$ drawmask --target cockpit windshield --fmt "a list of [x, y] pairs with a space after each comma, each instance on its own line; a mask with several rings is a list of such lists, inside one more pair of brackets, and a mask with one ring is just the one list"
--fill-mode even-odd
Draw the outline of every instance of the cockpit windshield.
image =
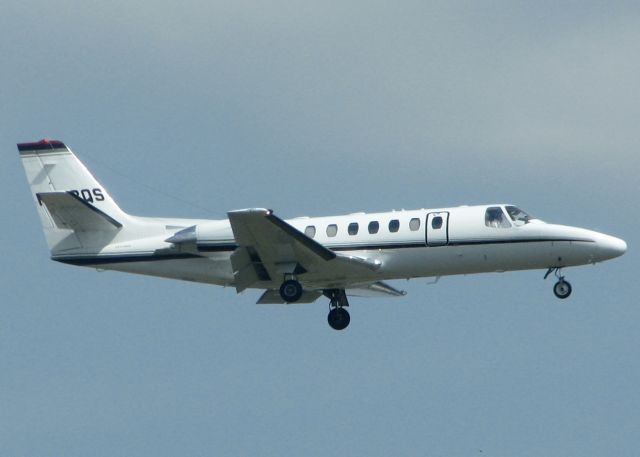
[[502, 208], [496, 206], [487, 208], [485, 214], [485, 224], [487, 227], [498, 228], [510, 228], [511, 224], [510, 223], [504, 214]]
[[510, 217], [514, 222], [518, 222], [522, 224], [528, 223], [532, 218], [529, 214], [519, 208], [515, 206], [504, 206], [507, 212]]

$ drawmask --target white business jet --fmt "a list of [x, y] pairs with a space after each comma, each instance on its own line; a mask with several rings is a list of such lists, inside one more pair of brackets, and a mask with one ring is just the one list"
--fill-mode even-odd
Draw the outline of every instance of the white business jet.
[[65, 144], [58, 140], [17, 144], [53, 260], [69, 264], [235, 287], [238, 293], [250, 288], [266, 290], [257, 302], [263, 304], [311, 303], [323, 295], [331, 301], [328, 322], [333, 329], [342, 330], [350, 323], [348, 296], [401, 296], [405, 293], [387, 284], [385, 280], [532, 269], [546, 269], [545, 278], [553, 272], [557, 278], [553, 291], [558, 298], [565, 299], [571, 294], [571, 286], [561, 273], [563, 267], [591, 264], [621, 256], [627, 249], [625, 241], [605, 234], [580, 228], [545, 223], [513, 205], [497, 204], [311, 218], [303, 217], [284, 221], [267, 209], [244, 209], [229, 212], [227, 220], [211, 220], [137, 217], [125, 213]]

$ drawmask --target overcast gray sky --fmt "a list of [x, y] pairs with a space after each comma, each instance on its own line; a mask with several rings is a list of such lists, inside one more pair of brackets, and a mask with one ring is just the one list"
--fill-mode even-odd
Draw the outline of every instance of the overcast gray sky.
[[[0, 454], [9, 456], [238, 455], [603, 456], [636, 456], [640, 447], [640, 322], [637, 242], [639, 230], [640, 8], [637, 2], [473, 1], [342, 2], [162, 1], [3, 1], [0, 5], [0, 134], [4, 223], [0, 271]], [[272, 208], [284, 217], [512, 201], [544, 220], [596, 229], [626, 239], [630, 251], [610, 263], [566, 270], [575, 291], [569, 300], [557, 301], [541, 271], [444, 278], [434, 286], [425, 279], [393, 284], [410, 292], [402, 299], [352, 299], [352, 324], [345, 332], [333, 332], [326, 324], [327, 303], [286, 307], [257, 307], [257, 290], [238, 295], [231, 289], [72, 267], [51, 263], [14, 143], [44, 138], [62, 139], [77, 153], [127, 212], [143, 215], [222, 218], [228, 210], [255, 206]]]

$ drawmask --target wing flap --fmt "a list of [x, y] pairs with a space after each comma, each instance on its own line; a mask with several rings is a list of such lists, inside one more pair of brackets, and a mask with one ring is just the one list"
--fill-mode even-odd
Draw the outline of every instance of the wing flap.
[[111, 217], [99, 209], [74, 194], [67, 192], [48, 192], [36, 194], [38, 203], [45, 206], [56, 227], [63, 229], [70, 229], [78, 232], [87, 231], [113, 231], [121, 228], [122, 224]]

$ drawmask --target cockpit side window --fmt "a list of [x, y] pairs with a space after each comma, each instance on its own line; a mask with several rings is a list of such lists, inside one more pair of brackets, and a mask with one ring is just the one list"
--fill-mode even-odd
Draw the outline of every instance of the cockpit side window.
[[510, 223], [507, 219], [504, 213], [500, 207], [488, 207], [485, 213], [485, 225], [489, 227], [496, 228], [507, 228], [512, 227]]
[[517, 207], [513, 206], [506, 206], [505, 208], [510, 217], [514, 222], [524, 224], [528, 223], [532, 217], [524, 211]]

